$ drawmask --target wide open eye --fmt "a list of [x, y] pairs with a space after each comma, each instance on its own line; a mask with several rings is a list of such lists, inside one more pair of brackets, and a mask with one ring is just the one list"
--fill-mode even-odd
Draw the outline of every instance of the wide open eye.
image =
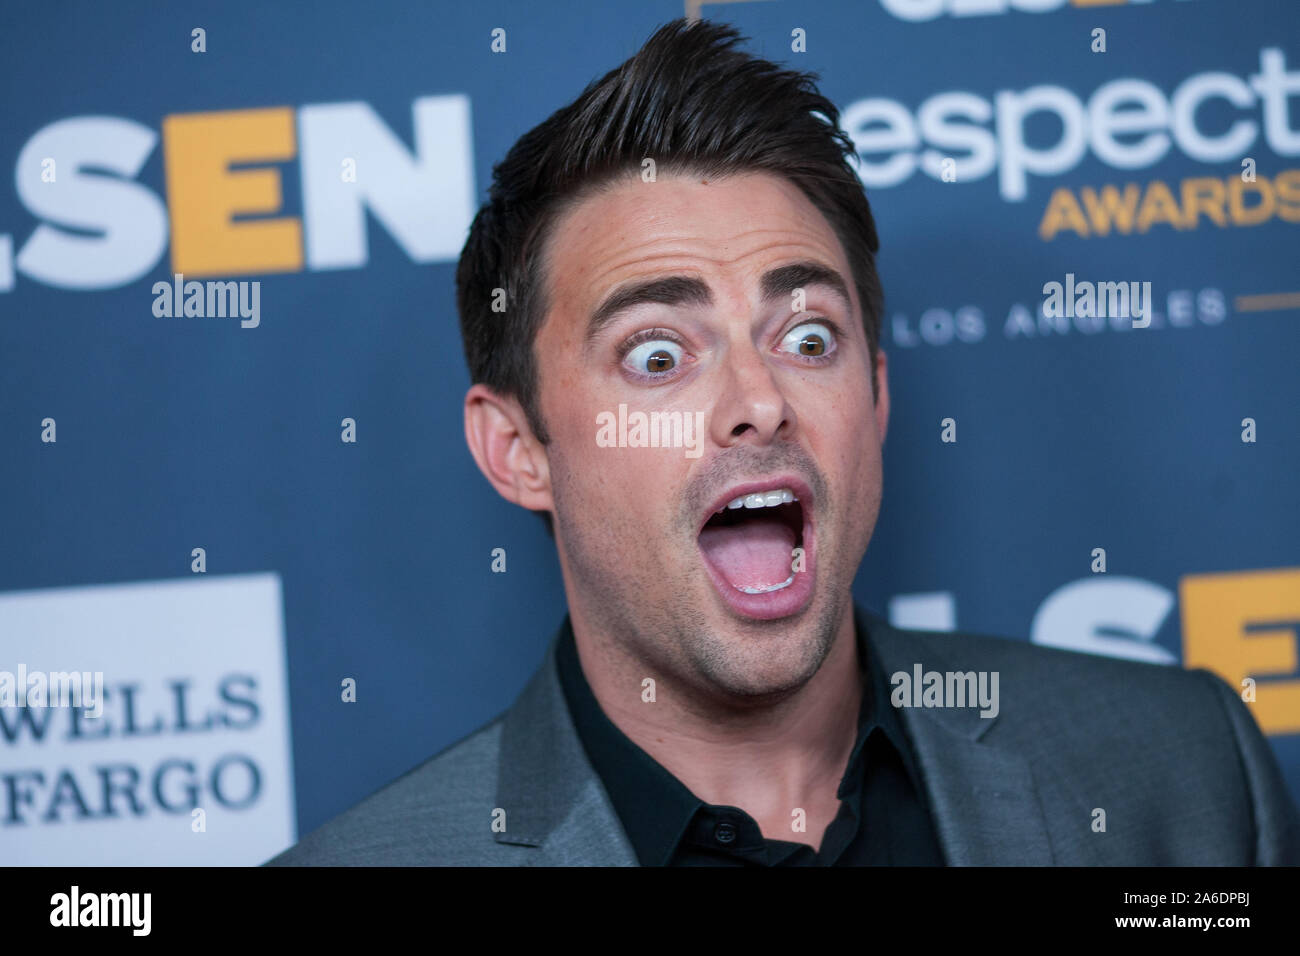
[[641, 343], [629, 350], [624, 360], [626, 364], [634, 373], [653, 376], [670, 372], [680, 364], [683, 351], [678, 343], [665, 339], [652, 339]]
[[820, 323], [812, 322], [805, 322], [791, 329], [782, 340], [781, 347], [785, 351], [805, 357], [814, 358], [826, 355], [835, 349], [835, 336], [828, 327]]

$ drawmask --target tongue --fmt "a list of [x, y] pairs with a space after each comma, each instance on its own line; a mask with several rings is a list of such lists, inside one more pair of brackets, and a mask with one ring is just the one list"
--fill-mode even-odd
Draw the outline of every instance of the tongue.
[[705, 557], [731, 586], [741, 588], [764, 588], [785, 582], [791, 575], [792, 554], [796, 539], [796, 531], [780, 521], [759, 519], [730, 526], [706, 526], [700, 534], [699, 543]]

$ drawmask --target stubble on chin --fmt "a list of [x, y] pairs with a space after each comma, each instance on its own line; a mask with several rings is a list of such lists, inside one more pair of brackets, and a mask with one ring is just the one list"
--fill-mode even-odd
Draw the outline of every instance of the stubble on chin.
[[714, 693], [753, 705], [769, 704], [794, 694], [815, 676], [831, 652], [838, 631], [839, 615], [835, 600], [815, 600], [798, 619], [753, 623], [739, 621], [725, 633], [707, 627], [685, 632], [680, 636], [681, 644], [700, 683]]

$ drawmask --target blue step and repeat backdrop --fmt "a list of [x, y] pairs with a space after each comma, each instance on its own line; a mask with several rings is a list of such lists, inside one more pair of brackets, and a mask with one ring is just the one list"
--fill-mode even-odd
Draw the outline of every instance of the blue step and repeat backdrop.
[[[471, 218], [508, 146], [686, 9], [664, 2], [4, 4], [0, 22], [0, 687], [34, 689], [30, 702], [0, 706], [0, 859], [7, 863], [258, 863], [507, 707], [536, 665], [565, 609], [554, 549], [537, 519], [496, 499], [464, 446], [460, 404], [467, 385], [454, 303], [453, 270]], [[856, 583], [857, 598], [905, 625], [966, 630], [1215, 672], [1257, 695], [1251, 707], [1300, 796], [1300, 21], [1295, 0], [814, 0], [704, 4], [702, 15], [736, 24], [756, 53], [822, 76], [822, 90], [840, 106], [880, 228], [892, 402], [882, 518]], [[1071, 305], [1087, 283], [1136, 282], [1149, 327], [1050, 305], [1053, 282]], [[75, 675], [81, 708], [51, 708], [58, 680], [69, 696]], [[960, 422], [960, 442], [939, 440], [946, 418]], [[50, 675], [44, 707], [30, 674]], [[492, 572], [494, 548], [509, 554], [506, 573]]]

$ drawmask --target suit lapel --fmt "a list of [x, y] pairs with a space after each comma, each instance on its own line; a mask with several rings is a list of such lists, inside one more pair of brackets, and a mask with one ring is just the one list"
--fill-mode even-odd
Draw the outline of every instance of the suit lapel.
[[[977, 708], [938, 708], [900, 707], [903, 724], [916, 753], [939, 839], [949, 865], [1051, 865], [1054, 861], [1033, 769], [1024, 758], [981, 740], [1001, 717], [981, 718]], [[918, 661], [925, 671], [951, 671], [972, 669], [953, 667], [920, 631], [901, 631], [877, 616], [857, 608], [857, 625], [865, 628], [887, 675], [911, 671]]]
[[555, 657], [556, 640], [551, 641], [542, 664], [506, 715], [503, 725], [498, 768], [497, 806], [505, 811], [505, 831], [493, 833], [497, 842], [539, 848], [537, 865], [637, 865], [637, 860], [602, 784], [588, 761], [574, 727], [558, 679]]

